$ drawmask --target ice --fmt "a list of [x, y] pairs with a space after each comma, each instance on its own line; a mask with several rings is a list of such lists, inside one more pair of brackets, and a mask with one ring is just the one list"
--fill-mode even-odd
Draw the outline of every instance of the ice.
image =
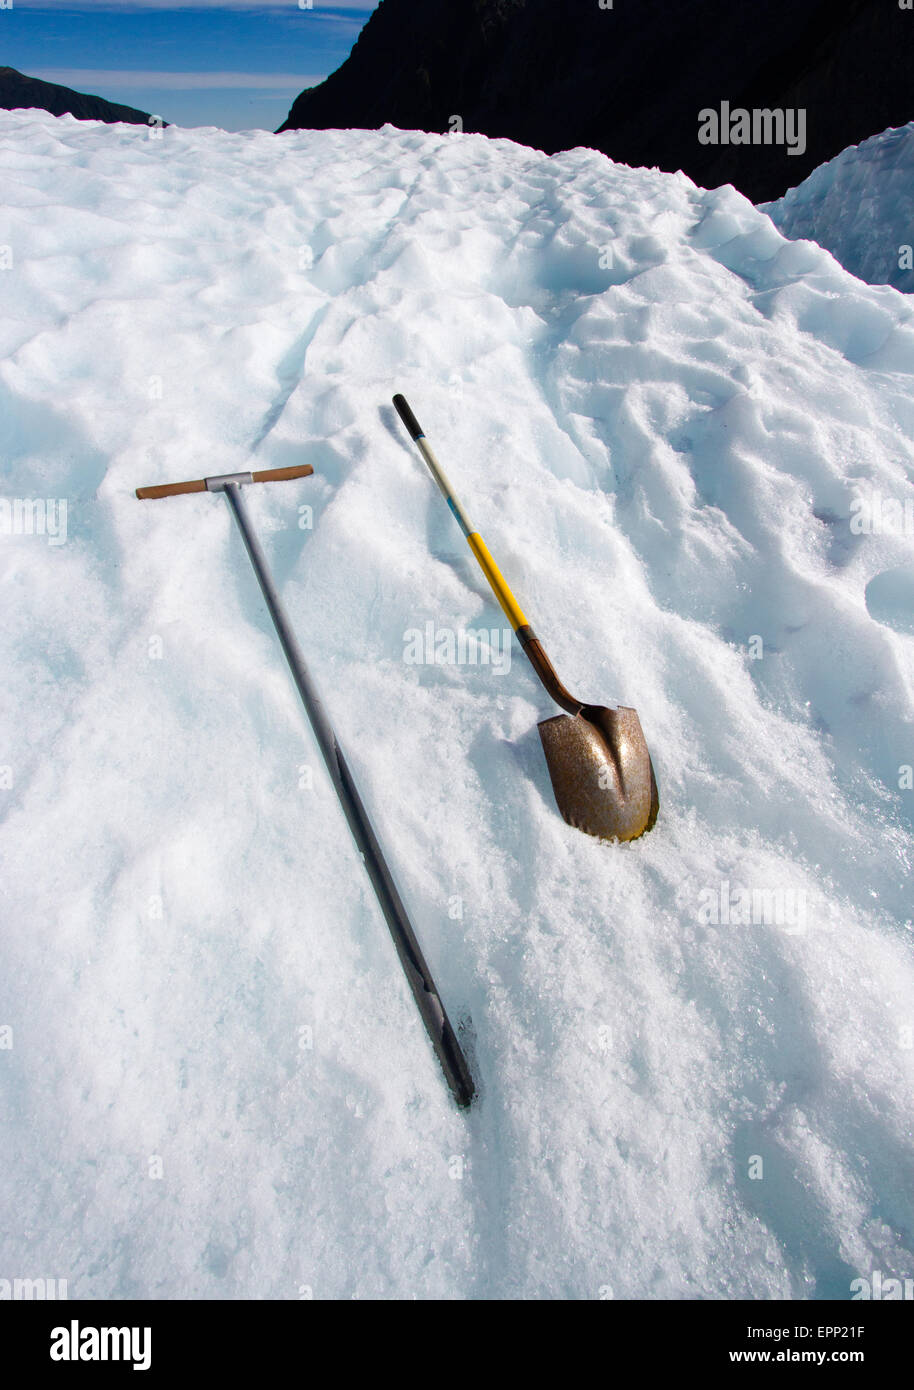
[[872, 617], [892, 628], [914, 635], [914, 563], [878, 574], [867, 585], [866, 594], [867, 608]]
[[802, 183], [774, 202], [761, 205], [786, 237], [811, 240], [830, 250], [840, 263], [857, 276], [874, 285], [888, 284], [904, 292], [914, 291], [914, 251], [911, 244], [914, 225], [914, 121], [900, 128], [891, 128], [841, 152], [838, 156], [816, 168]]
[[[872, 508], [874, 496], [903, 508], [914, 483], [914, 321], [902, 294], [862, 284], [815, 244], [786, 240], [742, 195], [578, 150], [550, 158], [507, 141], [401, 132], [154, 132], [23, 111], [0, 114], [6, 256], [0, 361], [3, 497], [67, 501], [67, 535], [2, 534], [2, 966], [0, 1031], [2, 1277], [67, 1278], [71, 1297], [348, 1298], [846, 1297], [855, 1276], [912, 1274], [914, 1082], [911, 533]], [[510, 669], [404, 661], [408, 630], [503, 628], [500, 611], [389, 401], [403, 391], [568, 687], [585, 700], [636, 705], [657, 767], [662, 810], [655, 830], [625, 847], [590, 840], [557, 816], [535, 722], [556, 712], [518, 651]], [[248, 500], [297, 631], [449, 1009], [472, 1049], [481, 1098], [467, 1115], [454, 1108], [311, 738], [224, 499], [209, 494], [138, 503], [137, 485], [307, 461], [314, 478], [248, 490]], [[774, 895], [783, 911], [740, 910], [752, 893]]]

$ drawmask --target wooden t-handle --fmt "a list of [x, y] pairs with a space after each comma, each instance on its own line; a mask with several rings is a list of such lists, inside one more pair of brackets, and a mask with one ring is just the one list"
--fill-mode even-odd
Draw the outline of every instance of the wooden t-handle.
[[252, 482], [256, 483], [291, 480], [311, 475], [314, 471], [312, 465], [304, 464], [293, 466], [252, 472], [218, 476], [170, 484], [148, 486], [136, 489], [136, 497], [142, 500], [149, 500], [190, 493], [221, 490], [227, 482], [244, 483]]

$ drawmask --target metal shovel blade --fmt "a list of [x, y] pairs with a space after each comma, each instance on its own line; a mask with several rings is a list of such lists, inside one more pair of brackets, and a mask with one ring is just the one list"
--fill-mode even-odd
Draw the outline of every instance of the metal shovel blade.
[[659, 799], [651, 760], [636, 709], [628, 707], [610, 708], [586, 705], [578, 715], [563, 714], [540, 722], [538, 726], [558, 807], [567, 823], [600, 839], [625, 841], [635, 839], [652, 827], [658, 815]]

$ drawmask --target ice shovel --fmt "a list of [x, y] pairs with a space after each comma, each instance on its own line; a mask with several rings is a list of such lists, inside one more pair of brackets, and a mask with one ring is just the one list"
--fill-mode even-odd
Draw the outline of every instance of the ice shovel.
[[624, 706], [610, 707], [586, 704], [574, 698], [565, 688], [479, 533], [473, 529], [406, 399], [400, 394], [393, 396], [393, 405], [420, 451], [527, 656], [548, 693], [567, 713], [540, 722], [538, 726], [556, 800], [561, 814], [570, 825], [605, 840], [633, 840], [654, 826], [660, 804], [651, 760], [636, 709]]
[[139, 488], [135, 494], [141, 499], [159, 499], [187, 493], [206, 491], [224, 494], [238, 526], [289, 667], [361, 859], [368, 874], [423, 1021], [447, 1081], [459, 1106], [469, 1106], [476, 1090], [469, 1068], [436, 986], [320, 696], [315, 687], [275, 585], [244, 500], [243, 489], [247, 484], [291, 480], [313, 474], [310, 464], [277, 469], [218, 475], [192, 481]]

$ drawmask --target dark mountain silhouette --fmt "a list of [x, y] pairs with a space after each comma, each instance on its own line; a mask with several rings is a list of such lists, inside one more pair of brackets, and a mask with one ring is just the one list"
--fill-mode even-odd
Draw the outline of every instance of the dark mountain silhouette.
[[[300, 94], [280, 130], [341, 127], [376, 128], [388, 121], [401, 128], [448, 131], [451, 116], [460, 116], [465, 130], [506, 137], [551, 152], [579, 145], [591, 146], [626, 164], [684, 170], [698, 183], [711, 187], [730, 181], [755, 201], [774, 199], [848, 145], [914, 118], [914, 11], [900, 9], [896, 0], [768, 0], [750, 5], [739, 0], [698, 0], [678, 5], [666, 0], [615, 0], [613, 8], [603, 9], [597, 0], [381, 0], [345, 63], [323, 83]], [[807, 110], [806, 151], [789, 155], [785, 145], [699, 144], [698, 112], [719, 107], [724, 100], [732, 107]]]
[[81, 120], [98, 120], [110, 123], [121, 122], [147, 125], [151, 118], [149, 114], [128, 106], [110, 102], [98, 96], [80, 93], [65, 87], [27, 76], [7, 65], [0, 68], [0, 109], [33, 108], [43, 109], [58, 117], [68, 113]]

